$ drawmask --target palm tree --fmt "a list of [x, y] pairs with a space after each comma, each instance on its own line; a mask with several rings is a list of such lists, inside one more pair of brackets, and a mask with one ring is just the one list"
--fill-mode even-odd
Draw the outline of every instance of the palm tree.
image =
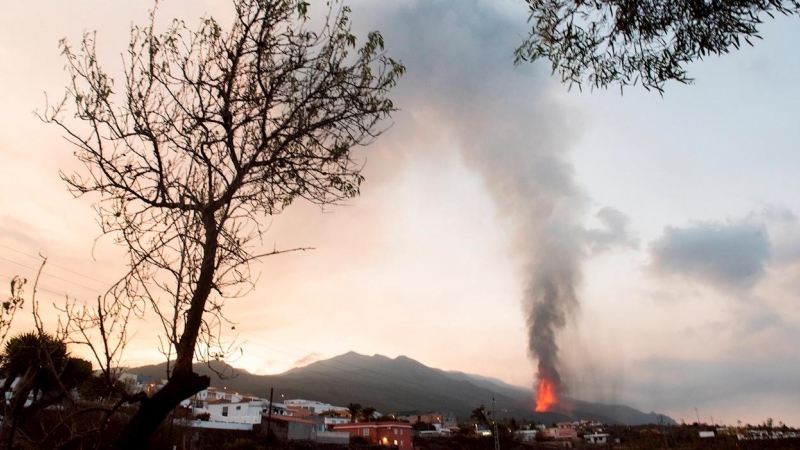
[[[68, 395], [69, 390], [76, 386], [91, 374], [91, 362], [69, 356], [65, 343], [45, 333], [29, 332], [14, 336], [6, 342], [5, 347], [0, 355], [0, 374], [6, 378], [0, 389], [0, 407], [4, 418], [0, 432], [0, 449], [10, 449], [20, 420], [24, 415], [31, 414], [59, 401]], [[25, 405], [32, 393], [32, 404]]]
[[374, 417], [376, 410], [374, 407], [362, 407], [361, 412], [362, 417], [363, 417], [366, 422], [370, 422]]
[[361, 404], [357, 403], [349, 403], [347, 406], [347, 410], [349, 411], [351, 420], [351, 424], [355, 422], [358, 415], [362, 410], [362, 408]]

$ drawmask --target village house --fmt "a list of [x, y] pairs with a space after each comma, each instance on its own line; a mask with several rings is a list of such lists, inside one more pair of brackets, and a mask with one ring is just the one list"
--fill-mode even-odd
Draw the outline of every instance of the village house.
[[398, 416], [398, 419], [402, 421], [407, 421], [412, 424], [420, 422], [433, 425], [434, 424], [444, 424], [444, 415], [437, 413], [427, 413], [423, 414], [408, 415]]
[[266, 412], [268, 406], [261, 400], [239, 401], [234, 402], [227, 400], [219, 400], [215, 399], [203, 401], [201, 407], [195, 406], [194, 411], [195, 416], [205, 413], [209, 415], [208, 421], [219, 422], [242, 423], [249, 423], [251, 424], [260, 423], [262, 413]]
[[327, 431], [324, 421], [321, 417], [313, 417], [303, 418], [288, 416], [272, 416], [262, 415], [262, 420], [259, 427], [259, 433], [266, 434], [267, 427], [275, 437], [281, 440], [307, 440], [321, 443], [334, 444], [349, 444], [350, 434], [343, 432], [335, 432]]
[[545, 431], [545, 435], [547, 438], [559, 440], [570, 440], [577, 439], [577, 431], [575, 426], [573, 423], [565, 422], [561, 422], [563, 423], [558, 423], [556, 427], [548, 428]]
[[594, 444], [603, 445], [608, 444], [609, 434], [601, 433], [590, 433], [584, 435], [584, 438], [588, 444]]
[[208, 414], [208, 421], [215, 422], [253, 424], [260, 423], [262, 414], [270, 414], [270, 404], [272, 416], [286, 416], [291, 414], [282, 403], [271, 403], [266, 399], [239, 394], [238, 392], [230, 392], [210, 387], [195, 395], [188, 401], [187, 405], [192, 407], [194, 416]]
[[[287, 409], [298, 411], [307, 411], [312, 414], [319, 414], [331, 411], [347, 411], [347, 407], [335, 406], [317, 401], [301, 399], [288, 399], [283, 402], [286, 406]], [[295, 415], [300, 416], [305, 414], [300, 413]]]
[[518, 430], [514, 432], [515, 438], [523, 442], [531, 442], [535, 441], [536, 437], [540, 430], [532, 429], [534, 430]]
[[333, 426], [334, 432], [344, 432], [348, 433], [353, 437], [357, 436], [374, 445], [391, 445], [396, 447], [400, 450], [412, 450], [412, 429], [411, 424], [404, 422], [359, 422], [357, 423], [338, 424]]

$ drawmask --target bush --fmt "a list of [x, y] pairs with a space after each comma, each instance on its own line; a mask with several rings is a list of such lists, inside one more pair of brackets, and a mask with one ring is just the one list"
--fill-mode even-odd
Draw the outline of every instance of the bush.
[[225, 450], [260, 450], [264, 448], [258, 445], [254, 440], [250, 439], [238, 439], [233, 443], [225, 446]]
[[367, 444], [369, 443], [366, 439], [361, 436], [351, 436], [350, 439], [350, 444]]

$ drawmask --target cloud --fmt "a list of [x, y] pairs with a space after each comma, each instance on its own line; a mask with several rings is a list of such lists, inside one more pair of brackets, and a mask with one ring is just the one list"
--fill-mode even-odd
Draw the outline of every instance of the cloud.
[[611, 207], [603, 207], [595, 216], [603, 226], [602, 228], [590, 229], [586, 230], [586, 240], [591, 249], [594, 254], [602, 252], [616, 246], [628, 247], [634, 249], [638, 247], [638, 239], [631, 235], [629, 217], [620, 211]]
[[[800, 394], [796, 388], [797, 379], [800, 374], [800, 363], [797, 359], [771, 356], [751, 358], [729, 357], [717, 360], [709, 359], [704, 360], [662, 357], [653, 357], [630, 361], [626, 394], [644, 404], [649, 397], [666, 410], [684, 409], [688, 413], [691, 409], [688, 405], [704, 406], [712, 404], [726, 404], [726, 408], [719, 412], [728, 416], [729, 423], [740, 414], [745, 419], [747, 415], [777, 414], [776, 410], [769, 411], [761, 405], [775, 407], [776, 403], [796, 404], [800, 399]], [[748, 400], [755, 395], [765, 400], [755, 405]]]
[[662, 275], [675, 275], [703, 283], [726, 292], [735, 291], [749, 291], [764, 277], [767, 265], [772, 254], [772, 246], [766, 227], [762, 224], [747, 220], [739, 223], [730, 223], [700, 222], [683, 228], [675, 227], [666, 227], [663, 236], [650, 244], [651, 267], [655, 273]]
[[767, 310], [762, 310], [760, 311], [756, 311], [747, 316], [743, 322], [744, 331], [750, 333], [757, 333], [765, 330], [769, 328], [785, 325], [783, 317], [773, 311]]

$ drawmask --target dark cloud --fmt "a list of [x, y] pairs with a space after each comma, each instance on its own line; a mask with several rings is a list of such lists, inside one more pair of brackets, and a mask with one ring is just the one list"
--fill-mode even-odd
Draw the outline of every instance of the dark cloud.
[[[800, 403], [800, 392], [797, 388], [797, 380], [800, 376], [800, 359], [789, 357], [770, 357], [761, 357], [713, 359], [652, 358], [630, 361], [626, 387], [627, 395], [640, 399], [636, 402], [649, 403], [645, 399], [652, 399], [661, 409], [689, 409], [693, 406], [716, 405], [726, 404], [742, 406], [748, 404], [747, 399], [756, 396], [772, 402]], [[734, 411], [726, 411], [728, 415]]]
[[672, 227], [665, 228], [663, 236], [650, 244], [651, 266], [656, 273], [664, 275], [676, 275], [696, 280], [725, 291], [736, 291], [749, 290], [763, 278], [765, 269], [772, 253], [772, 246], [765, 226], [758, 223], [742, 222], [725, 224], [715, 223], [698, 223], [684, 228]]
[[745, 317], [743, 323], [745, 332], [752, 333], [757, 333], [772, 327], [776, 327], [785, 325], [784, 319], [778, 314], [773, 311], [767, 310], [763, 310], [754, 312]]
[[764, 223], [768, 228], [773, 248], [772, 260], [773, 264], [782, 265], [790, 265], [800, 261], [800, 224], [796, 215], [791, 211], [783, 207], [771, 206], [766, 206], [759, 211], [748, 216], [748, 220], [758, 223]]

